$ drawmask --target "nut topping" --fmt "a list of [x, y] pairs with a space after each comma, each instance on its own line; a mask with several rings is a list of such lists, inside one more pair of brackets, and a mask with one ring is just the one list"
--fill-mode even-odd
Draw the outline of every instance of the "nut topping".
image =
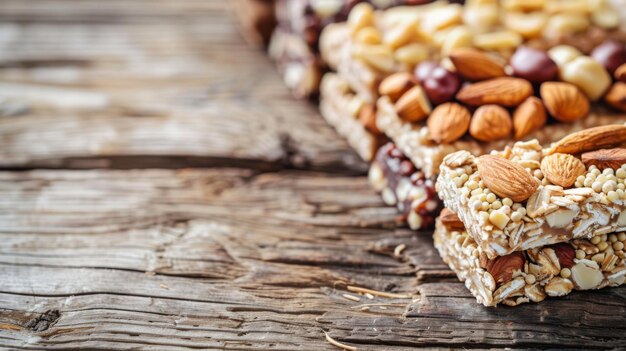
[[479, 106], [487, 104], [495, 104], [510, 107], [517, 106], [533, 93], [532, 85], [524, 79], [511, 77], [500, 77], [472, 84], [465, 87], [460, 90], [456, 97], [459, 101], [472, 106]]
[[465, 226], [456, 214], [450, 210], [445, 208], [441, 211], [440, 218], [443, 225], [449, 230], [455, 230], [460, 231], [465, 229]]
[[561, 268], [570, 268], [574, 265], [575, 251], [573, 247], [569, 244], [565, 243], [555, 244], [550, 246], [554, 251], [558, 259]]
[[515, 139], [522, 139], [530, 133], [544, 126], [547, 119], [545, 109], [541, 100], [533, 96], [531, 96], [525, 100], [522, 104], [517, 107], [513, 114], [513, 119], [514, 135]]
[[515, 271], [522, 270], [526, 261], [523, 254], [520, 252], [517, 252], [504, 256], [497, 257], [487, 262], [486, 269], [493, 277], [495, 281], [499, 284], [505, 283], [511, 280], [512, 276]]
[[471, 117], [469, 111], [461, 105], [456, 103], [445, 103], [435, 108], [428, 119], [427, 124], [431, 138], [438, 143], [450, 143], [458, 139], [464, 135], [468, 129]]
[[543, 158], [540, 169], [544, 175], [552, 183], [567, 188], [571, 187], [579, 176], [584, 174], [586, 170], [585, 165], [577, 158], [568, 154], [556, 153]]
[[415, 122], [426, 118], [431, 111], [431, 106], [422, 89], [419, 85], [415, 85], [402, 95], [395, 104], [396, 113], [403, 119], [410, 122]]
[[511, 135], [512, 127], [512, 123], [510, 115], [507, 110], [497, 105], [483, 105], [476, 110], [471, 120], [469, 131], [472, 136], [477, 139], [485, 142], [494, 141], [508, 137]]
[[626, 149], [622, 148], [615, 148], [611, 149], [603, 149], [585, 153], [583, 153], [581, 157], [584, 164], [588, 167], [592, 165], [596, 166], [598, 169], [603, 170], [608, 168], [615, 170], [619, 169], [623, 164], [626, 164]]
[[[605, 99], [606, 103], [615, 108], [622, 111], [626, 112], [626, 83], [622, 82], [616, 82], [609, 90], [605, 95]], [[626, 71], [625, 74], [626, 77]]]
[[459, 74], [467, 79], [476, 81], [505, 76], [504, 64], [488, 54], [478, 50], [470, 48], [460, 48], [452, 51], [449, 56]]
[[603, 280], [603, 276], [601, 271], [588, 266], [581, 262], [579, 262], [571, 268], [572, 279], [577, 287], [584, 290], [597, 288], [602, 281]]
[[626, 125], [608, 125], [586, 129], [578, 132], [573, 133], [563, 138], [554, 144], [550, 150], [550, 153], [559, 153], [578, 154], [583, 152], [618, 146], [626, 142]]
[[614, 78], [619, 81], [626, 83], [626, 63], [624, 63], [617, 68], [614, 74]]
[[411, 88], [417, 84], [414, 78], [410, 73], [404, 72], [398, 72], [400, 73], [395, 73], [385, 78], [380, 84], [378, 90], [380, 95], [385, 95], [389, 97], [392, 102], [396, 102], [399, 98]]
[[541, 96], [548, 111], [554, 118], [562, 122], [573, 122], [586, 116], [590, 110], [589, 102], [585, 95], [575, 86], [571, 84], [563, 82], [546, 82], [541, 85], [540, 90]]
[[529, 198], [537, 189], [538, 185], [534, 178], [520, 165], [501, 157], [489, 155], [483, 155], [478, 158], [478, 172], [486, 186], [494, 193], [503, 198], [509, 198], [516, 202], [521, 202]]

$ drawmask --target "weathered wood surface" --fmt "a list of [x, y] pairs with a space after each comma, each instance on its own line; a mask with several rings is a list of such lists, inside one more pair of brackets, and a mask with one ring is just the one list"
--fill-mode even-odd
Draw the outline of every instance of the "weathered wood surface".
[[83, 168], [104, 167], [128, 168], [143, 167], [219, 166], [290, 167], [363, 172], [364, 165], [358, 158], [319, 116], [312, 105], [292, 100], [268, 59], [257, 50], [244, 44], [225, 9], [226, 1], [187, 0], [183, 1], [97, 0], [74, 1], [66, 0], [37, 1], [1, 0], [0, 8], [0, 101], [7, 99], [0, 107], [0, 111], [14, 116], [0, 119], [0, 167], [10, 168], [57, 167]]
[[[363, 165], [308, 104], [291, 100], [268, 61], [260, 53], [245, 46], [237, 36], [221, 1], [59, 0], [0, 0], [0, 168], [150, 168], [213, 167], [200, 169], [0, 171], [0, 349], [141, 349], [334, 350], [323, 334], [361, 349], [405, 350], [414, 347], [500, 348], [513, 347], [623, 348], [626, 343], [626, 288], [574, 294], [533, 305], [487, 309], [477, 304], [437, 256], [427, 232], [419, 236], [397, 225], [396, 213], [382, 204], [363, 176], [347, 176], [363, 171]], [[401, 294], [395, 298], [359, 296], [360, 302], [345, 297], [348, 285]], [[398, 255], [393, 252], [401, 244], [407, 248]]]

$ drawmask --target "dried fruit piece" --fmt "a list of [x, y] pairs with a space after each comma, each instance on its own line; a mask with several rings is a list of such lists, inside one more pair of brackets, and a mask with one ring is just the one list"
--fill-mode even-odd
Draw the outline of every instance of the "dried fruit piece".
[[466, 104], [474, 106], [479, 106], [487, 104], [495, 104], [509, 107], [516, 106], [532, 95], [533, 91], [532, 86], [528, 81], [520, 78], [506, 77], [500, 77], [476, 83], [466, 86], [460, 90], [456, 97], [460, 101]]
[[508, 255], [504, 256], [497, 257], [493, 259], [488, 261], [486, 265], [486, 270], [491, 274], [495, 281], [499, 284], [505, 283], [511, 280], [514, 272], [523, 268], [526, 261], [523, 254], [520, 252], [515, 252]]
[[591, 128], [576, 132], [569, 135], [556, 142], [549, 151], [549, 153], [559, 153], [578, 154], [583, 152], [618, 146], [626, 142], [626, 126], [617, 124]]
[[515, 52], [510, 59], [510, 65], [513, 70], [513, 74], [518, 77], [528, 80], [534, 83], [540, 83], [551, 80], [557, 75], [559, 69], [556, 64], [548, 55], [545, 51], [540, 50], [521, 45]]
[[447, 208], [444, 208], [441, 212], [440, 216], [440, 220], [443, 225], [449, 230], [454, 231], [452, 230], [461, 231], [465, 229], [463, 222], [459, 218], [456, 213], [453, 212]]
[[436, 67], [422, 83], [422, 85], [427, 95], [432, 103], [437, 105], [442, 103], [451, 101], [461, 86], [461, 80], [458, 75], [454, 72], [449, 71], [442, 67]]
[[626, 148], [614, 148], [612, 149], [603, 149], [590, 152], [583, 153], [581, 157], [584, 164], [588, 167], [595, 165], [598, 169], [603, 170], [608, 168], [616, 170], [626, 163]]
[[538, 97], [531, 96], [524, 101], [513, 113], [513, 121], [514, 135], [515, 139], [521, 139], [530, 133], [544, 126], [547, 120], [547, 116], [542, 102]]
[[491, 155], [483, 155], [478, 158], [478, 172], [486, 186], [495, 194], [503, 198], [507, 197], [516, 202], [521, 202], [529, 198], [537, 189], [538, 185], [534, 178], [520, 165], [504, 158]]
[[417, 83], [413, 75], [407, 72], [399, 72], [391, 75], [387, 77], [381, 82], [379, 86], [378, 91], [380, 95], [388, 96], [392, 102], [396, 102], [399, 98], [411, 88], [417, 84]]
[[608, 91], [605, 96], [606, 103], [615, 108], [622, 111], [626, 112], [626, 83], [622, 82], [616, 82]]
[[469, 111], [462, 105], [455, 103], [445, 103], [435, 108], [428, 119], [427, 124], [431, 138], [438, 143], [450, 143], [460, 138], [467, 132], [470, 122], [471, 117]]
[[426, 118], [431, 111], [431, 106], [422, 89], [419, 85], [416, 85], [411, 88], [399, 98], [395, 105], [396, 113], [403, 119], [410, 122], [415, 122]]
[[571, 187], [575, 182], [577, 177], [584, 174], [586, 170], [585, 166], [581, 160], [569, 154], [560, 153], [556, 153], [551, 155], [544, 157], [540, 167], [543, 174], [551, 183], [567, 188]]
[[562, 122], [572, 122], [580, 119], [584, 117], [588, 114], [590, 106], [589, 101], [585, 95], [575, 86], [569, 83], [561, 82], [544, 82], [540, 88], [540, 93], [547, 110], [554, 118]]
[[486, 142], [499, 140], [510, 136], [513, 127], [509, 112], [505, 109], [497, 105], [485, 105], [480, 107], [475, 111], [471, 121], [469, 131], [472, 136], [478, 140]]
[[476, 81], [505, 76], [504, 64], [488, 54], [484, 52], [471, 48], [459, 48], [452, 51], [449, 56], [450, 59], [456, 68], [458, 73], [467, 79]]

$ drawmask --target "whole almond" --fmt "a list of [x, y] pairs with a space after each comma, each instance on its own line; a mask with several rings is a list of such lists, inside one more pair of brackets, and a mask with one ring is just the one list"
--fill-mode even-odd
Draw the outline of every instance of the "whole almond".
[[414, 122], [419, 121], [427, 117], [430, 112], [431, 112], [432, 108], [421, 86], [415, 85], [402, 95], [395, 104], [396, 113], [403, 119], [410, 122]]
[[571, 245], [567, 243], [560, 243], [548, 246], [553, 249], [559, 261], [560, 268], [570, 268], [574, 265], [575, 251]]
[[447, 208], [445, 208], [441, 211], [440, 218], [441, 222], [448, 230], [453, 231], [464, 231], [465, 229], [463, 222], [459, 218], [456, 213], [453, 212]]
[[484, 183], [493, 193], [503, 198], [507, 197], [516, 202], [522, 202], [529, 198], [537, 189], [538, 185], [535, 179], [520, 165], [502, 157], [491, 155], [483, 155], [478, 158], [478, 172]]
[[392, 102], [396, 102], [399, 98], [411, 88], [417, 84], [416, 80], [412, 74], [407, 72], [399, 72], [391, 75], [382, 80], [379, 86], [378, 91], [380, 95], [384, 96], [388, 96]]
[[614, 74], [614, 78], [618, 81], [625, 82], [626, 84], [626, 63], [624, 63], [617, 68]]
[[495, 281], [499, 284], [505, 283], [511, 280], [514, 272], [518, 270], [522, 270], [526, 261], [522, 252], [515, 252], [508, 255], [504, 256], [497, 257], [488, 261], [486, 264], [486, 270], [491, 274]]
[[380, 135], [382, 134], [378, 128], [376, 124], [376, 109], [374, 104], [364, 104], [359, 112], [358, 118], [362, 125], [370, 132], [376, 135]]
[[458, 73], [466, 79], [476, 81], [488, 79], [505, 76], [504, 63], [496, 59], [490, 55], [477, 49], [469, 48], [459, 48], [452, 51], [448, 56], [454, 65]]
[[474, 112], [470, 125], [469, 132], [475, 139], [486, 142], [499, 140], [510, 136], [513, 127], [510, 114], [507, 110], [497, 105], [483, 105]]
[[515, 139], [521, 139], [534, 131], [539, 129], [544, 126], [547, 120], [547, 116], [542, 101], [536, 97], [532, 96], [528, 98], [521, 104], [517, 107], [513, 114], [513, 126]]
[[476, 83], [465, 86], [457, 93], [456, 98], [463, 103], [473, 106], [479, 106], [487, 104], [495, 104], [510, 107], [517, 106], [527, 98], [533, 94], [533, 89], [531, 84], [524, 79], [511, 77], [499, 77]]
[[580, 119], [586, 116], [589, 112], [590, 105], [588, 99], [579, 88], [572, 84], [564, 82], [544, 82], [540, 88], [540, 94], [547, 110], [554, 118], [562, 122], [572, 122]]
[[615, 108], [622, 111], [626, 112], [626, 83], [622, 82], [616, 82], [608, 91], [605, 96], [606, 103]]
[[591, 128], [570, 134], [553, 144], [548, 153], [558, 153], [577, 154], [585, 152], [618, 146], [626, 143], [626, 125], [614, 124], [616, 125], [610, 125]]
[[609, 168], [615, 170], [619, 169], [623, 164], [626, 164], [626, 148], [614, 148], [612, 149], [604, 149], [583, 153], [581, 157], [584, 164], [588, 167], [595, 165], [598, 169], [603, 170]]
[[560, 153], [556, 153], [544, 157], [541, 163], [540, 168], [543, 174], [551, 183], [567, 188], [571, 187], [575, 182], [577, 177], [584, 174], [586, 170], [585, 166], [582, 161], [572, 155]]
[[439, 144], [444, 143], [450, 143], [460, 138], [467, 132], [470, 122], [471, 117], [468, 109], [461, 105], [456, 103], [445, 103], [436, 107], [432, 112], [427, 121], [427, 125], [429, 130], [430, 136], [432, 140]]

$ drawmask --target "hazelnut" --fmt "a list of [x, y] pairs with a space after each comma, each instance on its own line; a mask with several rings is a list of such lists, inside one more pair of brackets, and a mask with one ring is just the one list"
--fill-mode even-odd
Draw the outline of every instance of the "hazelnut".
[[546, 52], [525, 46], [521, 46], [514, 53], [510, 60], [510, 64], [513, 70], [513, 74], [518, 77], [520, 77], [535, 83], [540, 83], [551, 80], [555, 77], [558, 72], [558, 68], [555, 62], [550, 58]]
[[616, 41], [607, 40], [592, 50], [591, 55], [592, 57], [606, 68], [612, 75], [620, 65], [626, 63], [626, 48], [624, 44]]
[[431, 73], [422, 83], [425, 91], [430, 100], [434, 104], [439, 104], [451, 101], [461, 86], [461, 80], [457, 74], [449, 71], [442, 67], [436, 67]]

